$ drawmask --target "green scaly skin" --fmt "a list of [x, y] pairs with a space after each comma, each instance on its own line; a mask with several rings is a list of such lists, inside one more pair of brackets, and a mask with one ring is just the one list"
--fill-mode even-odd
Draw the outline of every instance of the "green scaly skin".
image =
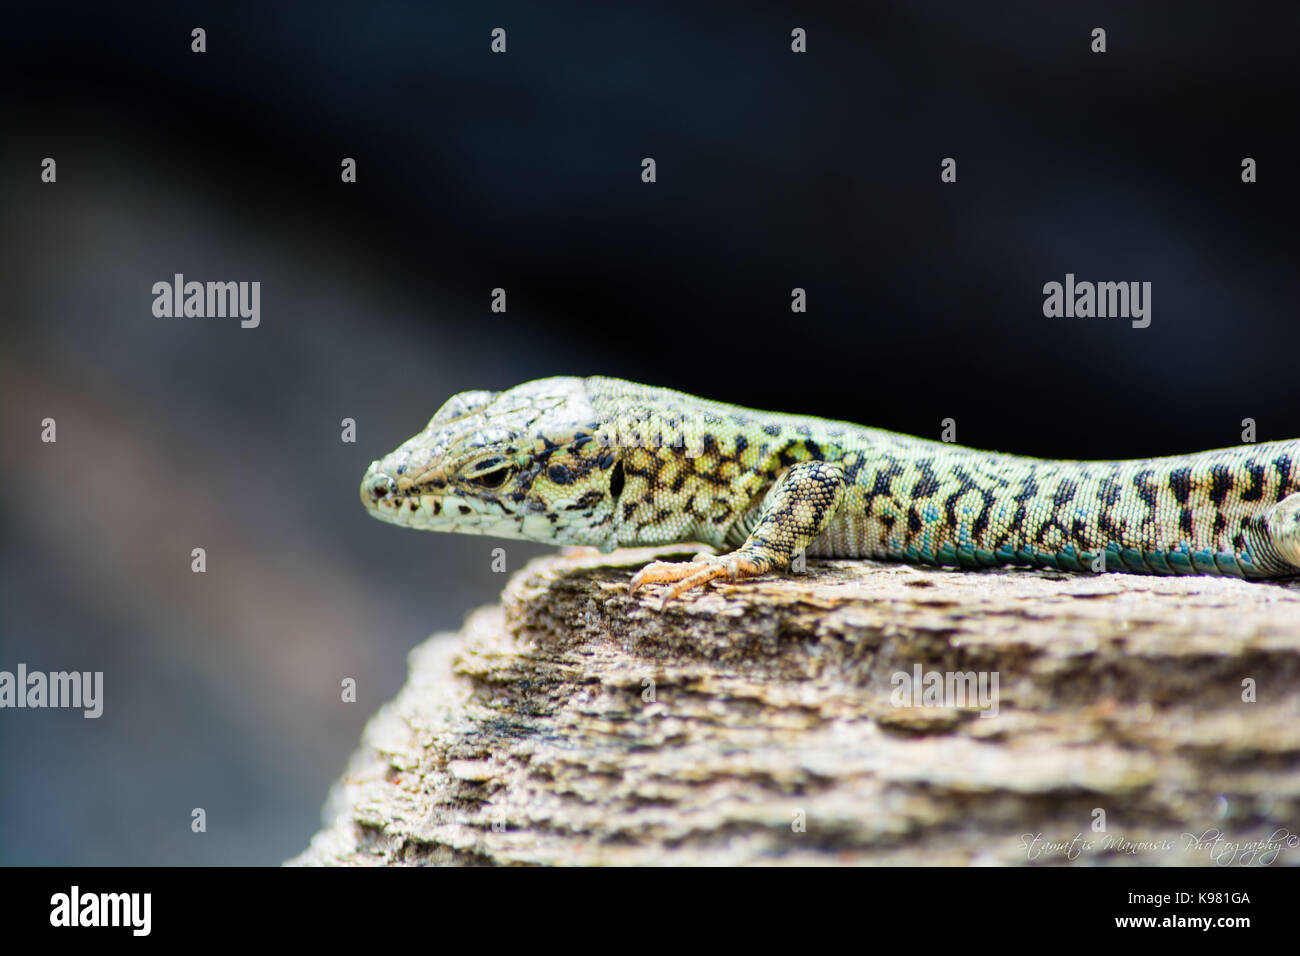
[[1267, 579], [1300, 574], [1300, 440], [1253, 444], [1189, 455], [1134, 461], [1053, 461], [998, 454], [818, 418], [761, 412], [610, 378], [557, 377], [530, 382], [502, 392], [464, 392], [451, 398], [420, 433], [369, 467], [361, 486], [362, 503], [378, 518], [409, 527], [602, 548], [699, 542], [728, 553], [687, 562], [650, 564], [633, 578], [633, 591], [647, 583], [673, 584], [665, 599], [721, 576], [732, 580], [788, 568], [796, 555], [893, 559], [971, 569], [1007, 565], [1162, 574], [1210, 574]]

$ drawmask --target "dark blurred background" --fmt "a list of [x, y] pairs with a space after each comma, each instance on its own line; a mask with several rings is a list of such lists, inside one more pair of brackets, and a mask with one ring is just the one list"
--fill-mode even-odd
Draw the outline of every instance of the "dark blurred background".
[[[1300, 436], [1296, 126], [1295, 4], [1176, 3], [661, 3], [648, 10], [562, 3], [215, 3], [27, 5], [6, 10], [0, 58], [0, 425], [0, 669], [104, 670], [105, 713], [0, 710], [0, 863], [276, 863], [304, 848], [367, 717], [402, 684], [409, 648], [499, 593], [487, 539], [421, 534], [372, 521], [356, 499], [365, 465], [417, 431], [451, 393], [555, 374], [612, 374], [758, 407], [817, 414], [935, 437], [949, 416], [963, 444], [1053, 457], [1137, 457], [1236, 444], [1247, 416], [1265, 440]], [[1044, 319], [1042, 286], [1070, 272], [1082, 279], [1151, 281], [1153, 324], [1139, 331], [1120, 319]], [[198, 280], [260, 280], [261, 327], [244, 331], [234, 319], [156, 319], [151, 286], [179, 272]], [[511, 570], [543, 548], [506, 543]], [[957, 158], [958, 183], [940, 184], [939, 162]], [[340, 183], [341, 158], [357, 158], [358, 183]], [[342, 678], [357, 678], [358, 703], [339, 702]], [[808, 314], [790, 314], [794, 286], [807, 289]], [[1090, 30], [1107, 29], [1108, 53], [1090, 53]], [[508, 53], [490, 53], [490, 30], [506, 28]], [[1258, 160], [1259, 183], [1240, 182], [1244, 156]], [[207, 549], [207, 574], [190, 572], [191, 548]], [[488, 310], [495, 286], [508, 290], [507, 314]], [[807, 29], [808, 53], [790, 52], [792, 28]], [[191, 808], [207, 810], [207, 833], [190, 832]], [[357, 419], [357, 443], [340, 442], [342, 418]], [[191, 28], [207, 30], [207, 53], [191, 53]], [[39, 181], [45, 156], [57, 159], [57, 184]], [[641, 158], [656, 158], [658, 182], [641, 182]], [[57, 444], [39, 441], [44, 417], [57, 420]]]

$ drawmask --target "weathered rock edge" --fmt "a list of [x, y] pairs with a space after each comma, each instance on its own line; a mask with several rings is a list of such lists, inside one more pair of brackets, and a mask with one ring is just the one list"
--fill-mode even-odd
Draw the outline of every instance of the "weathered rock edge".
[[[458, 633], [436, 635], [411, 652], [408, 684], [371, 721], [327, 809], [328, 825], [291, 864], [1118, 864], [1293, 865], [1299, 862], [1300, 802], [1300, 584], [1022, 571], [961, 572], [858, 561], [810, 562], [807, 574], [716, 586], [659, 612], [656, 595], [628, 596], [627, 580], [653, 552], [567, 554], [533, 561], [508, 582], [499, 605], [475, 611]], [[981, 717], [977, 707], [895, 706], [893, 677], [928, 671], [997, 673], [997, 716]], [[1243, 700], [1252, 681], [1257, 702]]]

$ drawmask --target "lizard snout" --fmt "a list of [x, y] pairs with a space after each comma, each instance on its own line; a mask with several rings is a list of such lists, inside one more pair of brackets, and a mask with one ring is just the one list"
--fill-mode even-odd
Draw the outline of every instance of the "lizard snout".
[[378, 470], [373, 466], [368, 470], [361, 484], [361, 495], [364, 502], [377, 502], [390, 496], [395, 496], [397, 492], [397, 484], [395, 479], [387, 474]]

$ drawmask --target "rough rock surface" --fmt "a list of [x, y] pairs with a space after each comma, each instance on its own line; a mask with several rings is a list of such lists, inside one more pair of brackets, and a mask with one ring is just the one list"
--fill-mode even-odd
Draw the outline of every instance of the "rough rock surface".
[[[569, 553], [531, 563], [509, 581], [499, 605], [476, 611], [457, 634], [436, 635], [412, 652], [406, 688], [374, 717], [326, 812], [330, 822], [295, 864], [1150, 864], [1284, 865], [1300, 860], [1300, 583], [1007, 571], [962, 572], [855, 561], [809, 562], [806, 574], [714, 586], [660, 609], [656, 594], [627, 595], [628, 579], [653, 552]], [[983, 672], [993, 697], [983, 701], [899, 699], [898, 673], [913, 674]]]

